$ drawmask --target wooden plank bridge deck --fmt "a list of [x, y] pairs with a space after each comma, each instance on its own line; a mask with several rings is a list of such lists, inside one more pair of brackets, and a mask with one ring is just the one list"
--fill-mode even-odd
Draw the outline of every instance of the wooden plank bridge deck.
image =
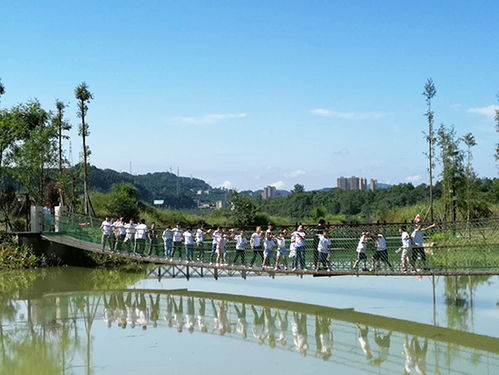
[[165, 257], [147, 256], [143, 256], [133, 253], [119, 252], [115, 252], [108, 250], [102, 250], [102, 245], [77, 239], [70, 236], [59, 234], [42, 234], [41, 238], [50, 242], [94, 253], [108, 255], [114, 257], [133, 260], [142, 263], [157, 265], [163, 267], [155, 269], [157, 274], [153, 272], [148, 276], [161, 277], [199, 277], [212, 276], [216, 278], [223, 276], [240, 276], [244, 278], [248, 276], [259, 276], [263, 275], [273, 277], [287, 275], [294, 275], [302, 277], [308, 275], [315, 277], [354, 276], [446, 276], [469, 275], [499, 275], [499, 270], [479, 270], [461, 271], [441, 269], [435, 269], [420, 271], [413, 273], [405, 273], [395, 269], [394, 271], [384, 270], [373, 271], [349, 270], [303, 270], [299, 269], [295, 271], [282, 269], [276, 270], [272, 267], [261, 268], [227, 264], [211, 264], [195, 261], [190, 262], [171, 260]]

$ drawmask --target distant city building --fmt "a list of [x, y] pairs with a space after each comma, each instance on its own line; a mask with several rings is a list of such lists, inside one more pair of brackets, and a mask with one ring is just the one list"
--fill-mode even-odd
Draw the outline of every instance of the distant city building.
[[215, 207], [216, 209], [220, 209], [224, 208], [224, 202], [222, 200], [218, 200], [217, 202], [216, 200]]
[[342, 190], [353, 191], [365, 191], [369, 190], [373, 191], [376, 189], [376, 185], [377, 181], [372, 179], [371, 180], [368, 187], [368, 181], [366, 177], [362, 177], [353, 176], [348, 178], [343, 177], [337, 178], [337, 187]]
[[262, 198], [265, 199], [271, 199], [277, 197], [277, 190], [275, 186], [268, 186], [266, 187], [265, 187], [262, 193]]

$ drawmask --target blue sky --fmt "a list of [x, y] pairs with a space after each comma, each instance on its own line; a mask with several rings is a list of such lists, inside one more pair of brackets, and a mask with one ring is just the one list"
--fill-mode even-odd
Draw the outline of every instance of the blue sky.
[[[89, 107], [91, 162], [99, 167], [127, 171], [131, 161], [133, 174], [181, 168], [180, 175], [200, 177], [215, 186], [224, 184], [239, 189], [257, 189], [269, 184], [289, 189], [299, 182], [309, 189], [336, 185], [336, 177], [356, 175], [391, 183], [411, 181], [416, 184], [427, 181], [424, 132], [426, 128], [423, 85], [432, 76], [438, 91], [433, 103], [437, 124], [454, 125], [459, 136], [472, 131], [478, 144], [474, 151], [475, 167], [480, 176], [498, 176], [493, 157], [496, 139], [492, 115], [499, 89], [499, 36], [497, 29], [498, 1], [489, 1], [239, 1], [42, 1], [1, 1], [0, 45], [0, 77], [7, 89], [0, 105], [6, 107], [37, 97], [46, 108], [53, 108], [56, 97], [69, 103], [67, 119], [77, 126], [74, 86], [85, 80], [95, 96]], [[72, 139], [73, 161], [78, 161], [81, 142], [74, 129]]]

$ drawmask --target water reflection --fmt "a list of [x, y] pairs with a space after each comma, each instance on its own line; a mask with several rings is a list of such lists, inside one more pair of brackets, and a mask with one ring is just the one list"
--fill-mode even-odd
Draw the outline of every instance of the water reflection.
[[55, 374], [69, 372], [83, 365], [89, 374], [93, 367], [93, 345], [95, 325], [102, 321], [109, 330], [139, 330], [143, 331], [167, 329], [182, 335], [209, 335], [239, 339], [239, 345], [255, 345], [288, 352], [304, 357], [345, 365], [358, 370], [369, 372], [375, 369], [381, 373], [487, 373], [499, 373], [499, 339], [406, 321], [327, 307], [260, 298], [179, 290], [170, 291], [136, 290], [125, 290], [99, 293], [58, 293], [36, 298], [2, 301], [2, 328], [0, 332], [2, 355], [1, 373], [32, 373], [34, 368], [39, 373]]

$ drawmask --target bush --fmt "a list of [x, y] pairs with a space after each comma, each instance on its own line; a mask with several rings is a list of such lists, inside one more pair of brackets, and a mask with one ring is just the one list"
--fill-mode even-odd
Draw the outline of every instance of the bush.
[[7, 269], [13, 269], [34, 268], [47, 266], [49, 264], [45, 256], [37, 256], [34, 252], [32, 248], [24, 245], [19, 245], [17, 242], [17, 237], [12, 236], [10, 237], [6, 237], [0, 238], [0, 269], [6, 270]]

